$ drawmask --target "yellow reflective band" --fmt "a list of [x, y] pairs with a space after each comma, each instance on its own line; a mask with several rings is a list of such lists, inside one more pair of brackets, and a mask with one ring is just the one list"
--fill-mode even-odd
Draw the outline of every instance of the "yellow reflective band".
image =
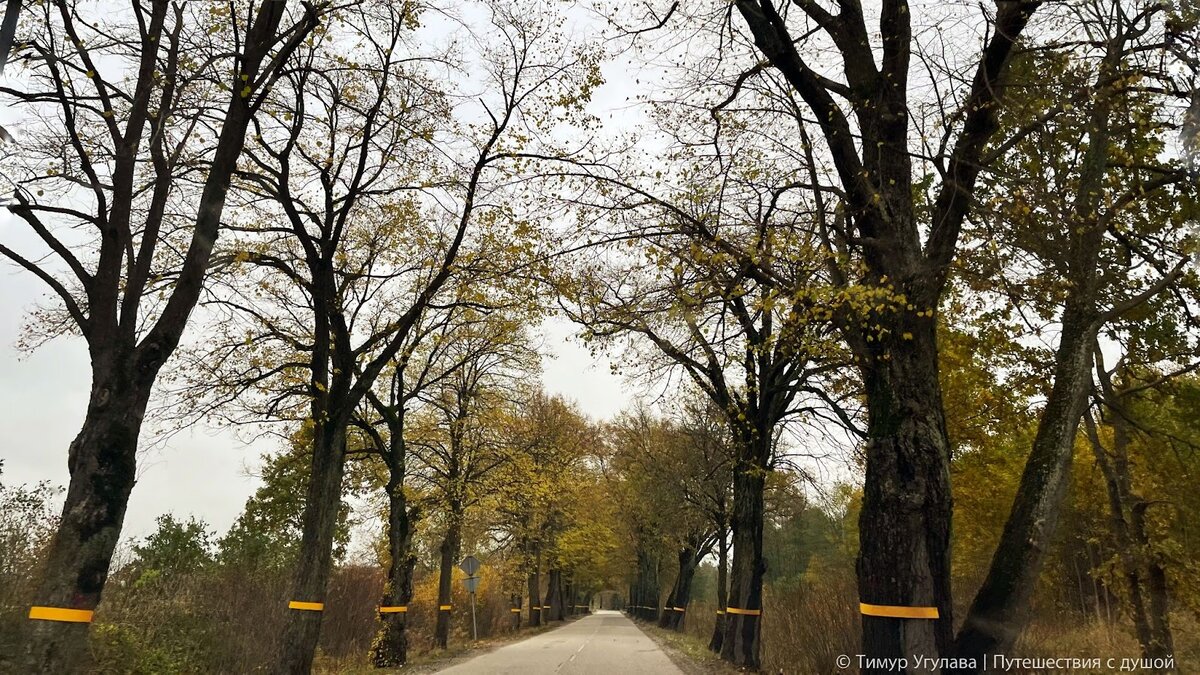
[[531, 606], [530, 609], [532, 611], [540, 611], [541, 608], [538, 606]]
[[542, 608], [543, 610], [547, 610], [551, 609], [551, 606], [547, 605], [543, 605]]
[[440, 605], [439, 608], [440, 611], [448, 611], [452, 609], [452, 605]]
[[382, 606], [378, 608], [378, 613], [407, 613], [407, 606]]
[[288, 603], [288, 609], [300, 609], [308, 611], [321, 611], [325, 609], [325, 603], [303, 603], [299, 601], [293, 601]]
[[681, 607], [673, 607], [672, 609], [677, 612], [686, 612], [685, 608]]
[[924, 619], [938, 619], [940, 615], [937, 607], [917, 607], [876, 605], [860, 603], [860, 610], [861, 614], [869, 616], [891, 618]]
[[726, 611], [730, 614], [753, 616], [761, 616], [761, 610], [757, 609], [743, 609], [731, 607], [727, 607]]
[[511, 608], [510, 611], [512, 613], [520, 613], [522, 609], [518, 608]]
[[76, 623], [91, 623], [94, 611], [88, 610], [73, 609], [39, 606], [34, 606], [30, 608], [28, 618], [30, 619]]
[[726, 611], [722, 610], [716, 610], [716, 614], [719, 615], [724, 615]]

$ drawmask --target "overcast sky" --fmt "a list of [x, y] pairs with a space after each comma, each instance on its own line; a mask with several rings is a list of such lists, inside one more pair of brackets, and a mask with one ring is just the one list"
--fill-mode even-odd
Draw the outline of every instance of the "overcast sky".
[[[0, 260], [0, 459], [4, 459], [1, 483], [15, 485], [46, 481], [64, 488], [68, 483], [67, 448], [81, 425], [87, 402], [90, 372], [85, 343], [79, 338], [62, 338], [49, 342], [31, 354], [21, 354], [15, 347], [27, 311], [48, 297], [41, 283], [6, 260]], [[150, 534], [156, 517], [164, 513], [202, 518], [220, 533], [229, 527], [258, 483], [253, 473], [262, 454], [276, 449], [275, 441], [264, 439], [246, 445], [228, 430], [200, 425], [171, 437], [164, 445], [143, 451], [139, 461], [139, 478], [132, 494], [123, 531], [125, 541]], [[609, 418], [635, 398], [625, 380], [611, 374], [608, 359], [596, 359], [571, 339], [576, 329], [568, 321], [552, 318], [541, 330], [545, 354], [543, 380], [546, 389], [575, 401], [593, 419]], [[626, 103], [637, 85], [628, 63], [614, 63], [604, 66], [607, 82], [595, 95], [592, 110], [610, 125], [625, 128], [638, 124], [642, 117]], [[25, 226], [6, 211], [0, 211], [0, 239], [20, 250], [35, 241]], [[13, 122], [14, 110], [0, 108], [0, 124]]]

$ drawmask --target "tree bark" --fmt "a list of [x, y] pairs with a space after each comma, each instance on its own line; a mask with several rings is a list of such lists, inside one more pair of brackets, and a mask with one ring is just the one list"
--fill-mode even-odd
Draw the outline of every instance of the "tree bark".
[[458, 505], [452, 504], [450, 510], [450, 522], [440, 547], [439, 583], [438, 588], [438, 608], [434, 639], [435, 647], [445, 649], [448, 645], [448, 641], [452, 611], [441, 608], [451, 607], [453, 598], [453, 570], [458, 559], [461, 546], [462, 508]]
[[1168, 588], [1165, 571], [1161, 563], [1149, 552], [1149, 542], [1145, 526], [1145, 511], [1149, 506], [1149, 502], [1141, 501], [1133, 507], [1133, 516], [1134, 534], [1140, 550], [1148, 557], [1146, 561], [1149, 595], [1150, 642], [1142, 648], [1145, 657], [1159, 661], [1174, 656], [1173, 636], [1170, 625], [1169, 602]]
[[[894, 659], [914, 655], [947, 654], [953, 638], [949, 545], [952, 500], [948, 467], [950, 452], [938, 375], [938, 360], [933, 321], [916, 323], [909, 329], [913, 339], [893, 344], [890, 359], [874, 359], [863, 368], [868, 410], [867, 468], [860, 522], [860, 550], [857, 567], [860, 602], [870, 605], [937, 608], [938, 619], [912, 619], [862, 615], [863, 652], [874, 659]], [[863, 672], [884, 672], [868, 667]]]
[[709, 645], [709, 649], [717, 654], [721, 653], [726, 626], [726, 612], [728, 596], [728, 535], [727, 528], [723, 521], [719, 530], [718, 550], [717, 597], [717, 614], [713, 632]]
[[741, 445], [733, 480], [733, 506], [731, 517], [734, 550], [726, 620], [726, 629], [721, 652], [722, 658], [736, 665], [757, 668], [759, 664], [762, 599], [762, 582], [767, 566], [763, 553], [763, 531], [764, 495], [766, 472], [765, 462], [769, 454], [770, 436], [759, 436]]
[[528, 625], [534, 627], [542, 625], [540, 593], [540, 581], [539, 568], [540, 555], [535, 558], [534, 566], [528, 577], [529, 616]]
[[676, 579], [660, 620], [660, 627], [676, 631], [682, 631], [684, 626], [685, 612], [690, 600], [691, 587], [698, 562], [695, 548], [685, 547], [679, 550], [677, 554], [678, 562], [678, 570]]
[[[69, 448], [70, 482], [58, 528], [52, 540], [34, 602], [37, 606], [91, 611], [98, 605], [121, 529], [130, 494], [136, 479], [136, 453], [139, 434], [151, 387], [135, 380], [126, 360], [115, 360], [109, 355], [94, 355], [93, 379], [87, 412], [81, 429]], [[23, 667], [25, 673], [67, 673], [86, 672], [91, 668], [87, 639], [89, 623], [31, 620]]]
[[[323, 603], [328, 579], [332, 568], [332, 547], [340, 508], [345, 455], [346, 425], [335, 419], [317, 424], [313, 447], [313, 454], [302, 523], [301, 545], [289, 601]], [[302, 675], [310, 672], [319, 636], [323, 611], [290, 609], [283, 630], [279, 659], [273, 671], [282, 675]]]
[[[393, 458], [390, 462], [390, 475], [386, 488], [389, 499], [388, 522], [388, 543], [390, 558], [381, 607], [408, 607], [413, 595], [413, 572], [417, 559], [412, 550], [413, 525], [417, 516], [415, 510], [410, 511], [403, 490], [403, 469]], [[381, 626], [372, 644], [371, 659], [374, 666], [378, 668], [397, 667], [406, 664], [408, 641], [407, 628], [407, 611], [401, 612], [382, 612], [379, 616]]]
[[548, 572], [548, 584], [546, 604], [549, 606], [545, 617], [546, 621], [561, 621], [565, 620], [564, 613], [563, 593], [562, 586], [562, 575], [559, 569], [551, 568]]

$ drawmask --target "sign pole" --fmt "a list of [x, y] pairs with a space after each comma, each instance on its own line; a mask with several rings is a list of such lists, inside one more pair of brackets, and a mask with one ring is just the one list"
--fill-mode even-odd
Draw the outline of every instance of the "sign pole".
[[477, 624], [476, 620], [475, 599], [475, 594], [473, 591], [470, 595], [471, 600], [472, 620], [473, 636], [473, 640], [477, 641]]
[[479, 583], [479, 579], [476, 575], [481, 565], [479, 560], [473, 556], [468, 556], [461, 561], [459, 567], [466, 573], [467, 578], [463, 580], [467, 590], [470, 595], [472, 619], [472, 634], [473, 640], [477, 641], [477, 626], [475, 602], [475, 595]]

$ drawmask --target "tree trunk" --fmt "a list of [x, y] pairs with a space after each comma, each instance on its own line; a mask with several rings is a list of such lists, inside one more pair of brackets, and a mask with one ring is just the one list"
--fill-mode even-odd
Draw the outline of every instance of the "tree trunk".
[[[134, 381], [132, 370], [122, 365], [106, 366], [93, 355], [93, 380], [87, 412], [81, 429], [69, 448], [70, 481], [58, 529], [52, 539], [41, 579], [34, 597], [34, 606], [91, 612], [99, 604], [136, 476], [136, 454], [139, 435], [150, 387]], [[32, 673], [73, 673], [90, 671], [90, 655], [87, 639], [89, 619], [80, 622], [49, 620], [29, 620], [22, 672]], [[104, 355], [110, 364], [117, 359]]]
[[1085, 418], [1086, 425], [1094, 456], [1104, 478], [1110, 511], [1110, 526], [1120, 562], [1124, 579], [1129, 595], [1129, 608], [1135, 631], [1144, 656], [1148, 655], [1147, 650], [1152, 641], [1150, 623], [1144, 598], [1140, 566], [1136, 563], [1129, 523], [1126, 518], [1127, 503], [1115, 465], [1121, 463], [1119, 456], [1123, 432], [1115, 429], [1114, 455], [1118, 455], [1114, 462], [1110, 462], [1090, 416]]
[[1173, 641], [1169, 620], [1169, 600], [1165, 571], [1153, 554], [1145, 523], [1145, 511], [1150, 505], [1133, 491], [1129, 455], [1130, 432], [1122, 392], [1114, 387], [1110, 374], [1104, 370], [1101, 359], [1097, 357], [1097, 371], [1105, 405], [1113, 411], [1110, 422], [1113, 432], [1112, 460], [1110, 461], [1090, 416], [1085, 417], [1088, 434], [1096, 460], [1105, 478], [1110, 510], [1110, 519], [1130, 597], [1130, 611], [1143, 656], [1152, 662], [1161, 662], [1174, 654]]
[[534, 627], [542, 625], [540, 593], [540, 576], [536, 561], [533, 570], [529, 573], [528, 578], [529, 614], [528, 624]]
[[[938, 361], [934, 320], [911, 322], [910, 339], [891, 342], [887, 359], [874, 356], [862, 367], [868, 408], [867, 466], [860, 520], [860, 547], [857, 569], [860, 602], [871, 606], [862, 616], [863, 653], [872, 660], [863, 673], [887, 673], [886, 660], [921, 655], [948, 654], [953, 638], [949, 543], [952, 499], [948, 466], [950, 453], [938, 373]], [[878, 610], [879, 606], [897, 608], [937, 608], [937, 618], [898, 618], [877, 615], [897, 610]]]
[[722, 646], [722, 658], [736, 665], [757, 668], [759, 663], [762, 599], [762, 582], [766, 569], [766, 561], [763, 557], [763, 532], [764, 494], [766, 474], [765, 462], [769, 454], [770, 436], [760, 435], [756, 439], [740, 444], [739, 457], [733, 480], [733, 507], [731, 518], [734, 551], [726, 620], [726, 630]]
[[450, 522], [440, 548], [440, 558], [438, 596], [438, 608], [434, 639], [435, 647], [445, 649], [448, 645], [448, 641], [452, 611], [453, 591], [453, 570], [458, 559], [461, 546], [462, 508], [457, 505], [451, 505], [450, 514]]
[[684, 624], [684, 614], [690, 599], [691, 586], [698, 561], [695, 549], [685, 546], [678, 551], [678, 569], [677, 576], [660, 621], [660, 627], [682, 632]]
[[388, 542], [390, 558], [381, 606], [394, 608], [405, 607], [405, 611], [382, 611], [379, 615], [381, 625], [371, 648], [371, 657], [373, 665], [378, 668], [397, 667], [406, 664], [408, 640], [406, 631], [407, 621], [407, 609], [413, 594], [413, 572], [417, 558], [412, 552], [413, 523], [416, 519], [416, 511], [409, 511], [403, 489], [403, 470], [393, 460], [387, 490], [389, 498], [388, 525]]
[[565, 621], [562, 582], [562, 577], [561, 570], [552, 568], [548, 573], [548, 587], [546, 604], [549, 608], [546, 618], [547, 621]]
[[728, 596], [728, 531], [723, 521], [720, 527], [718, 546], [717, 613], [713, 633], [708, 648], [715, 653], [721, 653], [726, 626], [725, 620]]
[[1075, 437], [1092, 382], [1090, 374], [1095, 327], [1094, 314], [1069, 301], [1063, 320], [1063, 330], [1056, 358], [1054, 384], [1039, 422], [1038, 430], [1007, 522], [984, 583], [977, 594], [957, 639], [956, 656], [981, 662], [993, 654], [1009, 652], [1022, 627], [1024, 610], [1033, 591], [1056, 527], [1062, 500], [1068, 484]]
[[1173, 639], [1169, 619], [1169, 599], [1167, 582], [1164, 568], [1149, 550], [1149, 542], [1145, 525], [1145, 510], [1151, 505], [1144, 500], [1134, 505], [1132, 512], [1132, 520], [1135, 540], [1145, 559], [1147, 582], [1149, 593], [1150, 642], [1143, 646], [1143, 653], [1146, 658], [1159, 662], [1164, 661], [1174, 655]]
[[[318, 424], [313, 443], [313, 454], [303, 517], [301, 545], [289, 601], [294, 602], [323, 604], [327, 583], [332, 567], [332, 550], [340, 506], [345, 454], [345, 425], [335, 420]], [[310, 672], [319, 636], [323, 611], [298, 608], [290, 608], [282, 634], [280, 657], [273, 671], [281, 675], [303, 675]]]
[[660, 592], [656, 561], [643, 549], [639, 548], [638, 555], [639, 570], [635, 596], [636, 602], [635, 617], [643, 621], [655, 622], [658, 616], [659, 598]]

